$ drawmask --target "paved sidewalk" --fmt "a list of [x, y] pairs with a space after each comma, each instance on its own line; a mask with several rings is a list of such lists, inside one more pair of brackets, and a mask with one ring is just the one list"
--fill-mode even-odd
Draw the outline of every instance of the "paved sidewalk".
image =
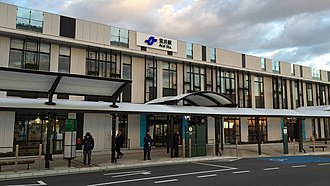
[[[24, 158], [37, 160], [34, 164], [30, 165], [30, 170], [26, 170], [27, 165], [18, 165], [18, 171], [14, 172], [14, 165], [6, 166], [1, 167], [2, 171], [0, 174], [0, 180], [7, 179], [12, 179], [26, 177], [43, 176], [48, 175], [67, 174], [72, 173], [116, 169], [123, 168], [172, 164], [194, 161], [211, 160], [229, 160], [227, 159], [237, 158], [236, 145], [224, 145], [224, 150], [221, 152], [223, 156], [214, 156], [215, 151], [213, 149], [210, 145], [207, 150], [207, 156], [200, 157], [186, 158], [182, 158], [182, 149], [180, 149], [180, 158], [170, 158], [170, 154], [166, 154], [166, 148], [154, 148], [151, 152], [151, 160], [143, 161], [143, 149], [131, 150], [123, 149], [124, 155], [122, 158], [118, 159], [118, 163], [111, 163], [110, 150], [104, 151], [93, 151], [92, 158], [92, 166], [85, 167], [82, 163], [82, 155], [81, 151], [77, 151], [77, 157], [72, 162], [70, 167], [68, 167], [68, 161], [63, 159], [63, 155], [53, 155], [53, 161], [50, 161], [51, 169], [44, 169], [45, 163], [43, 157], [42, 158], [40, 164], [41, 169], [39, 169], [39, 161], [38, 157], [21, 157]], [[282, 143], [261, 144], [262, 155], [258, 155], [258, 148], [257, 144], [246, 144], [238, 146], [238, 157], [241, 158], [258, 157], [279, 156], [283, 156], [283, 147]], [[298, 144], [296, 144], [296, 155], [315, 155], [330, 154], [330, 149], [326, 148], [324, 152], [320, 149], [318, 149], [314, 152], [308, 147], [311, 143], [305, 141], [304, 146], [307, 153], [299, 153]], [[293, 147], [293, 143], [289, 143], [289, 155], [294, 155]], [[318, 142], [317, 144], [324, 144], [324, 142]], [[4, 160], [2, 157], [0, 161]]]

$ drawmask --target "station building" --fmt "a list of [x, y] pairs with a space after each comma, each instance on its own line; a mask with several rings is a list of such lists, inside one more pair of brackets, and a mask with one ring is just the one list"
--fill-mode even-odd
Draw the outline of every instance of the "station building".
[[[122, 103], [145, 106], [170, 96], [173, 98], [200, 92], [213, 93], [202, 96], [211, 100], [212, 95], [222, 95], [232, 100], [238, 108], [267, 109], [268, 113], [280, 111], [293, 111], [300, 107], [323, 106], [330, 105], [330, 73], [323, 70], [277, 60], [259, 57], [165, 37], [111, 26], [71, 17], [0, 3], [0, 67], [11, 71], [63, 73], [107, 79], [131, 80], [132, 83], [126, 86], [116, 101]], [[115, 116], [116, 126], [124, 131], [126, 148], [141, 148], [146, 130], [150, 130], [155, 146], [166, 146], [166, 139], [169, 132], [170, 120], [174, 123], [174, 128], [183, 137], [185, 122], [205, 127], [205, 137], [208, 142], [220, 138], [226, 144], [234, 143], [236, 139], [241, 143], [257, 143], [257, 128], [255, 115], [235, 115], [235, 109], [229, 110], [227, 115], [218, 116], [203, 114], [179, 114], [175, 115], [161, 114], [157, 110], [146, 112], [120, 112]], [[48, 110], [38, 109], [19, 108], [19, 104], [27, 100], [39, 100], [48, 98], [48, 94], [36, 91], [23, 91], [19, 87], [8, 90], [0, 87], [0, 152], [10, 151], [15, 144], [20, 144], [22, 152], [33, 153], [44, 140], [49, 114]], [[54, 116], [56, 121], [51, 128], [54, 139], [53, 151], [63, 151], [63, 136], [65, 121], [69, 118], [76, 119], [78, 124], [78, 137], [82, 137], [85, 132], [90, 131], [96, 142], [96, 149], [102, 150], [111, 148], [112, 115], [104, 112], [77, 112], [63, 109], [56, 112]], [[269, 117], [265, 114], [258, 119], [261, 139], [264, 143], [282, 141], [282, 128], [287, 126], [289, 139], [298, 137], [298, 118], [283, 115]], [[319, 140], [330, 139], [330, 125], [328, 117], [309, 117], [302, 119], [301, 132], [304, 140], [309, 140], [310, 135]], [[79, 101], [104, 103], [113, 101], [107, 96], [59, 94], [53, 96], [54, 101]], [[194, 108], [201, 103], [178, 99], [179, 104]], [[18, 107], [3, 107], [5, 100], [16, 100]]]

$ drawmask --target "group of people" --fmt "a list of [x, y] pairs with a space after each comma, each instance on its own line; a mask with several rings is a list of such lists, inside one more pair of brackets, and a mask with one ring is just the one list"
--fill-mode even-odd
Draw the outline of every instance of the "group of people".
[[[84, 146], [83, 151], [83, 165], [87, 165], [91, 166], [91, 153], [94, 148], [94, 140], [90, 132], [87, 132], [82, 141], [82, 145]], [[120, 151], [123, 146], [124, 142], [124, 137], [121, 129], [119, 129], [115, 139], [115, 150], [117, 154], [116, 160], [117, 159], [122, 158], [124, 154]], [[144, 160], [151, 160], [150, 155], [151, 148], [152, 144], [152, 139], [148, 130], [144, 138], [144, 148], [143, 146], [144, 154]], [[179, 151], [179, 147], [178, 147], [180, 139], [179, 140], [179, 135], [176, 131], [174, 135], [173, 145], [174, 151], [175, 149], [174, 157], [179, 157], [178, 153]], [[169, 144], [170, 144], [169, 140], [170, 136], [167, 136], [167, 140], [168, 152], [169, 154]], [[85, 163], [87, 162], [88, 164]]]

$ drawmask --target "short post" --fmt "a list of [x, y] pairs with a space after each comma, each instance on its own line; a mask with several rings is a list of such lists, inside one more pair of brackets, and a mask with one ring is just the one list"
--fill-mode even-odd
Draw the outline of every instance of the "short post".
[[18, 158], [19, 149], [19, 145], [16, 145], [15, 154], [15, 172], [17, 172]]
[[238, 140], [236, 139], [235, 143], [236, 141], [236, 156], [238, 157], [239, 156], [238, 151]]
[[42, 149], [42, 144], [39, 144], [39, 170], [41, 170], [41, 163]]
[[185, 139], [183, 139], [182, 142], [182, 149], [183, 155], [183, 159], [185, 159]]
[[213, 146], [212, 144], [213, 150], [213, 156], [216, 156], [216, 147], [215, 143], [216, 145], [216, 141], [217, 140], [213, 139]]
[[296, 154], [295, 141], [295, 139], [293, 139], [293, 140], [293, 150], [295, 156]]
[[313, 147], [313, 152], [315, 152], [315, 137], [312, 137]]
[[192, 155], [192, 148], [191, 139], [189, 139], [189, 156], [191, 159]]
[[128, 150], [130, 150], [130, 139], [128, 139], [127, 142], [128, 143], [127, 146]]

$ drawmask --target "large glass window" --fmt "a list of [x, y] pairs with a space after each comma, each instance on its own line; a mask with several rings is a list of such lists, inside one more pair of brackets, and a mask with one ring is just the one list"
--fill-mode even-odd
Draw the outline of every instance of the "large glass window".
[[186, 54], [187, 58], [192, 59], [193, 59], [193, 44], [191, 43], [186, 43]]
[[325, 105], [326, 103], [326, 95], [325, 88], [326, 90], [326, 85], [320, 85], [320, 92], [319, 93], [320, 97], [319, 95], [320, 99], [320, 105]]
[[306, 83], [306, 87], [307, 101], [307, 106], [313, 106], [313, 97], [312, 84], [310, 83]]
[[184, 92], [187, 93], [194, 92], [203, 91], [205, 86], [205, 68], [201, 66], [193, 65], [190, 63], [188, 63], [184, 65]]
[[239, 73], [239, 80], [238, 78], [239, 84], [238, 82], [239, 86], [239, 107], [244, 108], [250, 108], [252, 107], [251, 103], [250, 88], [250, 82], [251, 78], [249, 74], [246, 74], [246, 72], [243, 72]]
[[218, 80], [217, 91], [226, 95], [232, 99], [234, 101], [236, 101], [236, 93], [235, 72], [218, 69], [217, 73], [218, 75]]
[[16, 26], [17, 29], [21, 29], [38, 32], [43, 32], [43, 20], [44, 14], [43, 12], [29, 9], [20, 7], [17, 7], [17, 11]]
[[128, 37], [129, 33], [128, 35], [128, 30], [115, 27], [111, 27], [110, 42], [111, 45], [114, 45], [124, 47], [128, 47], [129, 35]]
[[272, 60], [272, 71], [276, 73], [280, 73], [280, 61], [276, 60]]
[[286, 85], [286, 80], [283, 79], [283, 78], [275, 76], [274, 78], [273, 76], [273, 108], [276, 109], [287, 109], [287, 103], [286, 94], [287, 90]]
[[293, 64], [291, 64], [291, 75], [294, 76], [295, 76], [295, 65]]
[[163, 97], [166, 96], [173, 96], [177, 95], [177, 65], [176, 63], [164, 62], [163, 63]]
[[70, 63], [71, 49], [70, 47], [62, 46], [60, 46], [59, 51], [59, 57], [58, 72], [66, 73], [70, 73]]
[[147, 102], [156, 98], [157, 98], [157, 64], [155, 59], [146, 57], [145, 60], [146, 67], [145, 82], [145, 102]]
[[241, 140], [241, 136], [240, 121], [238, 117], [224, 117], [224, 137], [225, 143], [235, 144], [235, 143], [237, 139], [239, 143]]
[[40, 43], [36, 41], [29, 40], [15, 39], [11, 39], [10, 53], [9, 62], [9, 67], [18, 68], [37, 70], [49, 71], [50, 67], [50, 44], [48, 43]]
[[320, 80], [320, 70], [316, 68], [311, 68], [313, 80], [314, 79]]
[[255, 104], [256, 108], [265, 108], [264, 101], [264, 78], [261, 76], [255, 76], [254, 79], [254, 86], [255, 100]]
[[[130, 80], [132, 79], [132, 57], [130, 56], [123, 55], [123, 79]], [[131, 102], [131, 84], [130, 84], [124, 88], [122, 95], [122, 101], [125, 102]]]
[[[257, 143], [258, 141], [257, 129], [256, 125], [256, 121], [254, 117], [250, 117], [249, 119], [248, 117], [248, 142], [251, 143]], [[259, 124], [260, 136], [261, 142], [266, 142], [268, 141], [267, 126], [267, 118], [263, 117], [259, 118]]]
[[210, 61], [211, 63], [215, 63], [216, 61], [216, 48], [210, 48]]
[[213, 70], [212, 66], [206, 66], [206, 75], [205, 73], [206, 78], [206, 82], [205, 86], [206, 84], [205, 90], [209, 91], [213, 91]]
[[260, 62], [262, 71], [266, 71], [266, 59], [264, 58], [260, 58]]
[[301, 82], [297, 80], [296, 82], [295, 80], [295, 94], [296, 104], [296, 108], [304, 106], [303, 92], [302, 89], [302, 82]]

